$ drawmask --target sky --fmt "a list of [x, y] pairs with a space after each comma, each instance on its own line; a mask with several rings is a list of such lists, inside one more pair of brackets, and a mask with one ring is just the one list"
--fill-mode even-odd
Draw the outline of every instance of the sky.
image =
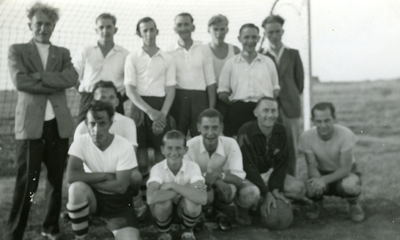
[[314, 76], [318, 76], [323, 81], [354, 81], [388, 79], [400, 78], [400, 1], [396, 0], [311, 0], [312, 73]]

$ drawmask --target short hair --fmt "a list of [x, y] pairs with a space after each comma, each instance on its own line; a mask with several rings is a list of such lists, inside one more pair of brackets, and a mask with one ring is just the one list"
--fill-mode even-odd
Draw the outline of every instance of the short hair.
[[285, 21], [281, 16], [277, 15], [271, 15], [267, 17], [263, 20], [261, 27], [265, 27], [266, 24], [273, 23], [278, 23], [282, 25], [283, 26]]
[[258, 27], [255, 25], [251, 23], [247, 23], [247, 24], [242, 25], [239, 31], [239, 35], [240, 35], [243, 29], [246, 28], [255, 28], [259, 34], [259, 32], [260, 32]]
[[181, 132], [177, 130], [169, 130], [164, 136], [162, 140], [162, 146], [165, 146], [166, 141], [168, 140], [175, 139], [179, 140], [183, 140], [183, 144], [186, 148], [186, 136]]
[[260, 104], [261, 102], [265, 100], [272, 101], [278, 103], [276, 99], [271, 97], [265, 96], [261, 98], [260, 98], [257, 103], [255, 108], [257, 108]]
[[152, 21], [154, 23], [156, 30], [157, 28], [155, 21], [151, 18], [149, 17], [145, 17], [141, 19], [140, 19], [137, 24], [136, 29], [136, 34], [141, 37], [140, 30], [140, 24], [143, 23], [151, 22]]
[[31, 20], [37, 12], [41, 12], [48, 16], [50, 19], [51, 20], [55, 23], [59, 20], [59, 14], [60, 10], [59, 9], [54, 7], [47, 4], [44, 4], [40, 2], [38, 2], [33, 5], [32, 6], [31, 8], [27, 9], [27, 17]]
[[109, 81], [100, 80], [100, 81], [95, 84], [93, 88], [92, 93], [94, 94], [95, 91], [100, 88], [110, 88], [114, 90], [116, 95], [117, 95], [118, 92], [116, 87], [115, 86], [113, 82]]
[[100, 14], [97, 18], [96, 17], [95, 24], [97, 24], [98, 20], [103, 19], [111, 19], [111, 20], [115, 27], [117, 21], [116, 17], [113, 15], [109, 13], [104, 13]]
[[208, 22], [208, 27], [213, 26], [211, 25], [217, 24], [223, 22], [225, 22], [228, 27], [229, 22], [226, 16], [219, 14], [218, 15], [214, 15]]
[[[106, 111], [108, 115], [110, 120], [112, 119], [115, 113], [114, 107], [109, 103], [108, 102], [96, 101], [92, 101], [88, 106], [85, 112], [86, 112], [86, 121], [87, 119], [87, 115], [89, 112], [96, 113], [94, 112]], [[93, 114], [93, 116], [96, 120], [96, 115]]]
[[311, 110], [312, 119], [314, 119], [315, 116], [314, 111], [317, 110], [324, 111], [322, 110], [329, 109], [334, 120], [336, 118], [335, 109], [334, 105], [330, 102], [321, 102], [314, 105], [314, 106]]
[[211, 118], [218, 118], [221, 124], [222, 122], [223, 124], [223, 117], [219, 111], [218, 110], [209, 108], [210, 109], [206, 109], [201, 112], [198, 118], [198, 123], [201, 124], [201, 122], [204, 117]]
[[176, 20], [176, 18], [180, 17], [178, 16], [185, 17], [189, 17], [191, 20], [192, 25], [194, 23], [194, 19], [193, 19], [192, 15], [186, 12], [182, 12], [184, 13], [181, 13], [177, 15], [176, 16], [174, 20]]

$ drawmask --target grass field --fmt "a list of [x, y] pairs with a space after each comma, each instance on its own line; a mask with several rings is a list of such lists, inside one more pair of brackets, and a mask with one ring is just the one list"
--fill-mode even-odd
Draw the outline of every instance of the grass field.
[[[240, 227], [234, 224], [234, 230], [227, 232], [223, 232], [217, 229], [214, 223], [207, 223], [206, 228], [198, 234], [198, 239], [277, 239], [400, 239], [400, 116], [400, 109], [398, 105], [400, 101], [400, 81], [379, 81], [377, 82], [349, 83], [318, 83], [313, 86], [313, 102], [330, 101], [334, 103], [337, 109], [337, 119], [339, 123], [349, 127], [355, 132], [359, 140], [355, 150], [355, 154], [362, 177], [363, 186], [362, 203], [365, 209], [367, 217], [363, 223], [355, 224], [350, 221], [347, 216], [347, 204], [344, 200], [337, 198], [328, 198], [324, 201], [325, 207], [319, 220], [309, 221], [304, 218], [304, 209], [300, 208], [291, 227], [283, 231], [269, 231], [263, 228], [257, 223], [257, 219], [253, 219], [255, 223], [252, 227]], [[8, 151], [8, 156], [0, 155], [0, 233], [3, 232], [3, 227], [8, 216], [14, 184], [12, 164], [12, 135], [0, 135], [1, 152]], [[40, 240], [40, 223], [43, 204], [44, 183], [43, 172], [38, 193], [32, 206], [29, 222], [25, 234], [25, 239]], [[112, 239], [112, 234], [108, 232], [101, 223], [95, 221], [90, 230], [90, 239]], [[141, 234], [143, 239], [155, 239], [155, 231], [150, 221], [142, 223]], [[68, 223], [61, 222], [64, 239], [74, 239]], [[299, 176], [305, 178], [305, 164], [303, 159], [299, 159]], [[2, 124], [1, 129], [8, 128]], [[230, 211], [229, 215], [233, 216], [234, 212]], [[65, 195], [63, 205], [67, 201]], [[4, 96], [0, 94], [0, 100]]]

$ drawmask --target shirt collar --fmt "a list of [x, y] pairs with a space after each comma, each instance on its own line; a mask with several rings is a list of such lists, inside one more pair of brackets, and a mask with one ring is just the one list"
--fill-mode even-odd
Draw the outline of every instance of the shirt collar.
[[[261, 130], [258, 124], [257, 120], [256, 120], [252, 122], [250, 127], [249, 130], [251, 136], [260, 135], [264, 135], [261, 131]], [[275, 123], [272, 130], [271, 135], [274, 134], [279, 133], [277, 134], [282, 133], [282, 128], [276, 127], [279, 123]]]
[[[185, 162], [187, 161], [184, 157], [182, 160], [182, 165], [179, 171], [178, 170], [178, 174], [180, 172], [185, 172], [186, 167], [187, 163]], [[169, 168], [167, 163], [167, 159], [165, 159], [162, 164], [163, 164], [163, 168], [164, 170], [168, 170], [172, 172]]]
[[[193, 40], [193, 44], [192, 45], [189, 49], [189, 50], [197, 46], [202, 45], [202, 42], [201, 41], [197, 41]], [[185, 48], [179, 45], [178, 41], [176, 41], [173, 49], [175, 50], [179, 49], [183, 49], [187, 50]]]
[[[160, 49], [152, 56], [154, 57], [158, 55], [159, 55], [163, 58], [165, 59], [165, 53]], [[143, 49], [144, 48], [140, 48], [137, 53], [137, 56], [141, 56], [146, 55], [150, 57]]]
[[[242, 53], [240, 53], [236, 55], [234, 61], [237, 63], [244, 62], [248, 62], [243, 58]], [[258, 61], [262, 61], [262, 57], [261, 57], [262, 55], [260, 53], [256, 52], [257, 54], [254, 60], [253, 61], [253, 62]]]
[[[222, 142], [222, 140], [219, 136], [218, 139], [218, 143], [217, 148], [215, 152], [216, 153], [224, 157], [225, 157], [225, 154]], [[203, 142], [203, 138], [204, 137], [200, 136], [200, 150], [199, 148], [200, 153], [202, 153], [206, 152], [208, 154], [207, 150], [206, 150], [204, 145]]]
[[[112, 50], [117, 51], [121, 51], [122, 49], [122, 47], [114, 43], [114, 45], [112, 49]], [[98, 42], [96, 42], [96, 44], [92, 47], [95, 48], [99, 48]]]
[[272, 56], [276, 57], [280, 55], [282, 55], [283, 52], [285, 48], [287, 48], [282, 42], [282, 46], [277, 55], [276, 54], [273, 50], [269, 47], [265, 49], [265, 55], [268, 51]]

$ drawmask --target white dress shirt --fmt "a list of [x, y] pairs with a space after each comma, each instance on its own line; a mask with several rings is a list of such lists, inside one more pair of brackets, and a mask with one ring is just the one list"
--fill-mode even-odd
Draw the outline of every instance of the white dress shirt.
[[174, 60], [171, 55], [160, 50], [155, 55], [151, 57], [141, 48], [138, 52], [129, 54], [125, 63], [125, 79], [124, 84], [134, 86], [140, 96], [149, 96], [164, 97], [166, 93], [164, 88], [176, 85], [176, 73]]
[[212, 57], [206, 49], [207, 45], [203, 45], [197, 41], [193, 41], [192, 46], [187, 50], [183, 47], [181, 47], [177, 42], [173, 51], [169, 53], [173, 56], [175, 63], [176, 69], [177, 89], [196, 90], [206, 90], [206, 87], [216, 83], [213, 67], [213, 62]]
[[274, 62], [269, 58], [258, 53], [256, 57], [250, 64], [239, 54], [228, 60], [225, 64], [221, 72], [218, 89], [217, 88], [217, 93], [226, 92], [230, 93], [229, 100], [233, 101], [256, 102], [264, 96], [273, 97], [273, 90], [280, 90], [278, 75]]
[[101, 80], [108, 81], [112, 81], [116, 87], [119, 92], [124, 91], [124, 70], [125, 60], [129, 52], [125, 49], [118, 45], [114, 44], [114, 46], [108, 53], [105, 58], [99, 46], [97, 44], [94, 46], [90, 46], [86, 47], [79, 52], [72, 60], [74, 66], [79, 75], [79, 79], [80, 83], [79, 90], [81, 92], [92, 92], [94, 85]]

